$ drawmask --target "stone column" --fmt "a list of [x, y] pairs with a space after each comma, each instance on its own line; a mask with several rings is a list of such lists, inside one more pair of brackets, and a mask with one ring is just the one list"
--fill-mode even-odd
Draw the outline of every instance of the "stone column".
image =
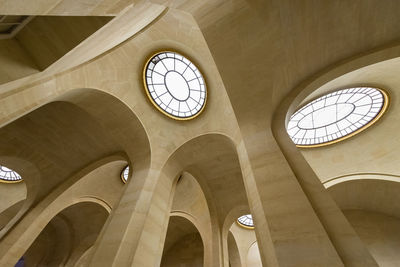
[[94, 246], [94, 252], [89, 266], [116, 266], [120, 267], [127, 266], [158, 266], [161, 261], [163, 246], [167, 229], [174, 190], [175, 178], [169, 176], [159, 168], [154, 166], [149, 169], [138, 170], [136, 167], [134, 173], [117, 207], [111, 214]]
[[324, 228], [337, 252], [345, 266], [378, 266], [376, 262], [371, 255], [343, 214], [310, 166], [287, 134], [284, 122], [287, 108], [281, 107], [275, 118], [273, 125], [274, 135], [279, 146], [287, 162], [294, 173], [296, 178]]
[[273, 140], [272, 135], [265, 131], [260, 131], [255, 134], [246, 136], [238, 148], [238, 152], [251, 211], [256, 225], [255, 230], [262, 260], [264, 266], [344, 266], [342, 261], [308, 199], [278, 146]]

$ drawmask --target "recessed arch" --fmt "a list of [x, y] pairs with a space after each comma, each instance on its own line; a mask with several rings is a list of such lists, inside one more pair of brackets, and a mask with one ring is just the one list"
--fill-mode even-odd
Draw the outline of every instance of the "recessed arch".
[[400, 56], [400, 45], [389, 45], [391, 46], [380, 47], [374, 50], [358, 56], [349, 58], [345, 60], [338, 62], [323, 70], [319, 73], [308, 79], [300, 83], [300, 85], [293, 89], [282, 101], [275, 110], [272, 122], [272, 128], [276, 138], [278, 131], [283, 132], [282, 126], [286, 126], [290, 116], [296, 110], [299, 105], [309, 97], [312, 97], [312, 93], [325, 84], [332, 80], [352, 71], [380, 62], [396, 58]]
[[237, 242], [234, 236], [230, 231], [228, 234], [228, 241], [227, 239], [228, 247], [228, 252], [229, 262], [229, 266], [234, 267], [240, 267], [242, 266], [241, 262], [240, 255]]
[[129, 162], [135, 162], [135, 167], [138, 171], [142, 170], [146, 171], [150, 163], [150, 146], [147, 134], [141, 122], [132, 109], [119, 99], [111, 94], [97, 89], [87, 88], [70, 89], [70, 91], [48, 101], [31, 111], [0, 128], [0, 157], [1, 163], [18, 171], [24, 178], [27, 188], [27, 200], [13, 221], [0, 232], [1, 236], [17, 221], [32, 204], [45, 196], [58, 185], [96, 160], [119, 152]]
[[164, 166], [162, 172], [166, 179], [172, 179], [175, 184], [181, 173], [188, 173], [195, 178], [204, 194], [209, 209], [211, 222], [210, 223], [212, 227], [210, 233], [213, 239], [212, 256], [212, 261], [215, 264], [222, 264], [217, 251], [223, 250], [221, 237], [222, 229], [226, 216], [233, 207], [243, 205], [247, 206], [248, 202], [242, 176], [242, 172], [239, 161], [235, 142], [228, 136], [218, 133], [207, 133], [193, 138], [187, 141], [177, 148], [170, 156]]
[[[41, 174], [38, 168], [33, 164], [29, 161], [21, 157], [17, 156], [3, 155], [0, 152], [0, 162], [12, 168], [17, 168], [18, 172], [24, 177], [29, 177], [28, 180], [24, 180], [20, 183], [12, 185], [12, 187], [18, 187], [18, 192], [13, 192], [13, 190], [8, 190], [4, 185], [1, 189], [9, 191], [14, 193], [13, 197], [8, 201], [19, 201], [19, 205], [13, 205], [13, 210], [12, 214], [8, 213], [6, 221], [3, 221], [3, 227], [0, 228], [0, 238], [21, 218], [30, 207], [34, 201], [39, 190], [41, 182]], [[11, 207], [9, 207], [8, 212], [11, 212]], [[7, 194], [3, 194], [4, 198]]]
[[[225, 135], [217, 133], [208, 133], [193, 138], [187, 141], [176, 149], [169, 158], [164, 168], [174, 165], [174, 172], [170, 177], [177, 177], [178, 173], [184, 171], [189, 173], [195, 177], [202, 189], [208, 202], [211, 214], [213, 213], [214, 206], [218, 203], [225, 204], [230, 207], [224, 209], [224, 215], [219, 219], [222, 226], [226, 214], [235, 206], [240, 205], [247, 205], [247, 200], [239, 161], [235, 143], [231, 138]], [[229, 201], [223, 197], [230, 194], [224, 194], [224, 190], [228, 190], [231, 194], [236, 191], [235, 198]], [[220, 187], [221, 182], [228, 186]], [[219, 199], [214, 201], [213, 198]], [[227, 180], [224, 182], [221, 180]]]
[[[343, 215], [337, 207], [331, 197], [325, 194], [323, 185], [320, 181], [325, 179], [324, 174], [330, 173], [329, 175], [334, 176], [342, 174], [346, 172], [351, 172], [349, 163], [344, 169], [343, 161], [340, 161], [341, 165], [337, 164], [330, 164], [325, 169], [326, 164], [315, 164], [312, 167], [311, 157], [305, 158], [307, 153], [324, 150], [332, 150], [347, 149], [343, 142], [327, 147], [304, 151], [299, 149], [295, 146], [287, 133], [286, 128], [289, 117], [306, 98], [323, 86], [336, 79], [352, 73], [356, 73], [359, 69], [375, 66], [380, 62], [388, 62], [400, 56], [400, 46], [396, 44], [395, 46], [385, 47], [381, 47], [373, 51], [354, 57], [343, 60], [300, 82], [279, 104], [274, 111], [271, 127], [273, 136], [290, 166], [296, 178], [312, 206], [316, 212], [335, 247], [340, 248], [338, 252], [344, 260], [350, 259], [354, 256], [348, 250], [340, 249], [348, 245], [348, 241], [338, 234], [339, 224], [348, 225]], [[384, 88], [390, 93], [390, 88], [384, 84], [368, 83], [364, 81], [361, 83], [351, 83], [347, 79], [346, 87], [359, 86], [363, 85], [373, 87]], [[345, 142], [353, 145], [353, 151], [357, 145], [359, 138], [352, 138]], [[374, 128], [376, 132], [378, 125], [383, 124], [387, 119], [391, 109], [386, 114], [384, 118], [378, 122]], [[338, 219], [334, 221], [330, 220], [332, 213], [336, 213]], [[373, 131], [365, 131], [364, 134], [357, 135], [359, 137], [365, 137]], [[322, 158], [326, 159], [325, 154], [320, 158], [314, 157], [314, 163]], [[371, 163], [363, 167], [371, 167]], [[337, 171], [340, 172], [337, 174], [331, 174]], [[339, 89], [335, 87], [330, 90]], [[353, 159], [348, 161], [354, 163]], [[364, 156], [369, 154], [364, 152]], [[321, 202], [321, 198], [326, 200]], [[327, 208], [328, 204], [332, 208]]]
[[[380, 179], [370, 179], [363, 177], [367, 179], [362, 179], [363, 175], [359, 176], [350, 176], [347, 180], [331, 185], [327, 190], [340, 208], [342, 210], [361, 210], [380, 213], [389, 216], [400, 218], [400, 197], [398, 193], [400, 189], [400, 182], [399, 181], [386, 180], [384, 176]], [[354, 178], [351, 181], [350, 178]]]
[[201, 235], [196, 227], [191, 221], [187, 219], [187, 216], [183, 217], [175, 214], [175, 216], [171, 216], [168, 226], [167, 234], [164, 246], [163, 258], [161, 259], [161, 267], [177, 266], [181, 264], [189, 266], [203, 266], [204, 262], [204, 241], [201, 237]]
[[232, 224], [236, 223], [237, 218], [238, 218], [244, 214], [248, 214], [250, 213], [250, 209], [249, 206], [245, 205], [242, 205], [232, 208], [226, 217], [225, 220], [223, 227], [222, 233], [223, 237], [227, 237], [230, 227], [231, 229]]
[[[61, 211], [51, 219], [25, 253], [23, 259], [30, 265], [45, 265], [49, 266], [74, 264], [83, 254], [89, 248], [93, 245], [105, 222], [109, 214], [102, 204], [95, 199], [86, 198], [80, 202], [70, 205]], [[42, 240], [45, 234], [46, 239]], [[52, 253], [47, 253], [50, 249]], [[43, 254], [40, 258], [37, 256]]]
[[[303, 81], [288, 94], [280, 103], [276, 108], [274, 112], [271, 124], [271, 128], [274, 136], [282, 150], [285, 154], [292, 150], [288, 147], [287, 143], [293, 144], [292, 143], [287, 133], [286, 128], [290, 117], [299, 106], [306, 101], [319, 95], [312, 94], [325, 84], [339, 77], [356, 70], [381, 62], [397, 58], [400, 56], [400, 45], [392, 45], [381, 47], [367, 53], [338, 62], [307, 79]], [[360, 84], [349, 84], [346, 86], [360, 86]], [[370, 84], [367, 85], [379, 87], [382, 85]], [[331, 90], [335, 88], [330, 88]]]
[[[0, 264], [14, 264], [25, 252], [39, 234], [56, 215], [66, 208], [75, 204], [86, 202], [95, 204], [102, 207], [108, 214], [119, 200], [124, 188], [118, 177], [121, 166], [126, 165], [126, 161], [121, 155], [115, 155], [98, 160], [72, 177], [71, 177], [28, 212], [16, 226], [5, 236], [0, 244], [2, 256], [0, 260]], [[98, 186], [91, 186], [94, 182]]]
[[344, 175], [328, 179], [323, 182], [325, 188], [329, 188], [337, 184], [349, 181], [358, 180], [379, 180], [396, 182], [400, 182], [400, 175], [391, 174], [377, 173], [353, 173], [355, 174]]
[[398, 204], [400, 200], [399, 194], [400, 186], [399, 180], [393, 182], [393, 176], [384, 177], [384, 175], [379, 179], [377, 174], [360, 174], [342, 178], [347, 178], [330, 185], [327, 189], [342, 211], [345, 216], [378, 264], [380, 266], [392, 265], [395, 266], [400, 263], [400, 258], [397, 252], [400, 246], [400, 236], [399, 232], [400, 222], [400, 205]]

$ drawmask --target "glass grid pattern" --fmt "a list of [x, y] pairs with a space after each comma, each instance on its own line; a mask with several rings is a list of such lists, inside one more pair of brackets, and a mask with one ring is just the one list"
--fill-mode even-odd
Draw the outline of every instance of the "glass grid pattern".
[[22, 177], [16, 172], [4, 166], [1, 166], [0, 164], [0, 180], [2, 180], [8, 182], [14, 182], [21, 181], [22, 179]]
[[121, 176], [122, 180], [126, 183], [128, 181], [129, 173], [129, 166], [126, 166], [123, 170], [121, 174]]
[[252, 220], [252, 215], [248, 214], [246, 215], [244, 215], [238, 218], [238, 223], [247, 227], [254, 227], [253, 218]]
[[309, 146], [326, 143], [342, 138], [360, 129], [369, 123], [379, 114], [383, 107], [385, 99], [383, 94], [379, 89], [368, 87], [357, 87], [336, 91], [318, 98], [305, 105], [294, 113], [291, 117], [288, 124], [287, 129], [288, 134], [296, 145]]
[[195, 65], [185, 57], [174, 52], [161, 52], [152, 57], [146, 66], [145, 75], [145, 81], [149, 95], [157, 106], [162, 110], [173, 117], [184, 119], [193, 117], [203, 109], [206, 101], [206, 86], [202, 75]]

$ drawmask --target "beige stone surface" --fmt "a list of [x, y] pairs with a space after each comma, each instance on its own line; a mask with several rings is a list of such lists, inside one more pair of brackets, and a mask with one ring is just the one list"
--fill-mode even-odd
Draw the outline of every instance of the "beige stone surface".
[[[35, 264], [46, 259], [45, 252], [52, 246], [55, 265], [65, 263], [69, 266], [175, 266], [179, 264], [213, 266], [245, 266], [248, 258], [255, 259], [258, 251], [263, 266], [377, 266], [382, 262], [393, 264], [397, 259], [393, 251], [399, 241], [377, 226], [384, 220], [394, 232], [398, 221], [390, 219], [398, 210], [389, 204], [398, 195], [397, 184], [393, 186], [353, 186], [340, 190], [348, 182], [338, 183], [326, 191], [323, 182], [343, 176], [370, 174], [398, 177], [398, 85], [400, 3], [395, 0], [320, 1], [174, 0], [131, 1], [101, 0], [78, 1], [62, 0], [17, 1], [0, 0], [0, 14], [63, 16], [108, 16], [93, 34], [86, 32], [91, 26], [73, 27], [78, 32], [70, 36], [91, 35], [57, 59], [46, 55], [35, 34], [18, 40], [34, 47], [28, 52], [10, 39], [12, 50], [0, 53], [0, 163], [18, 171], [24, 177], [27, 198], [20, 207], [15, 205], [21, 197], [8, 198], [1, 214], [7, 221], [0, 231], [0, 266], [13, 266], [25, 252]], [[329, 90], [361, 84], [381, 86], [389, 91], [392, 101], [388, 112], [378, 124], [351, 139], [333, 146], [310, 150], [298, 150], [286, 134], [287, 117], [304, 101]], [[208, 88], [207, 105], [203, 113], [194, 120], [183, 122], [170, 119], [156, 110], [148, 100], [143, 88], [142, 75], [144, 63], [153, 52], [170, 49], [182, 53], [193, 61], [205, 77]], [[82, 202], [94, 202], [110, 213], [101, 231], [94, 231], [83, 247], [73, 242], [67, 221], [58, 215]], [[256, 227], [250, 236], [241, 236], [230, 230], [237, 217], [249, 213], [253, 214]], [[49, 27], [41, 32], [58, 49], [66, 40], [52, 36]], [[355, 205], [363, 212], [385, 212], [383, 216], [348, 213], [345, 205]], [[93, 221], [78, 212], [65, 217], [89, 226]], [[118, 176], [126, 163], [131, 165], [129, 181], [124, 185]], [[372, 230], [380, 245], [375, 248], [364, 227]], [[62, 254], [63, 249], [53, 246], [60, 239], [71, 253]], [[374, 192], [375, 198], [369, 198], [361, 191]], [[246, 240], [247, 253], [240, 245], [240, 240]], [[335, 187], [345, 198], [335, 198]], [[86, 240], [83, 231], [77, 240]], [[354, 192], [359, 198], [350, 198]], [[93, 216], [102, 216], [98, 210]]]
[[354, 179], [333, 185], [328, 188], [329, 192], [343, 211], [345, 215], [371, 254], [379, 265], [385, 267], [396, 266], [400, 264], [400, 259], [397, 252], [400, 244], [400, 236], [398, 231], [400, 220], [399, 222], [400, 215], [397, 202], [399, 182], [390, 181], [379, 179]]
[[344, 213], [369, 250], [372, 255], [380, 266], [385, 267], [392, 267], [400, 265], [400, 260], [398, 250], [400, 246], [399, 219], [394, 217], [384, 215], [379, 213], [357, 210], [346, 210]]

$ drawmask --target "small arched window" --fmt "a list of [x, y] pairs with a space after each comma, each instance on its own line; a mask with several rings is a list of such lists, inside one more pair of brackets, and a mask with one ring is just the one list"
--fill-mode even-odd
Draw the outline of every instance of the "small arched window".
[[253, 221], [252, 216], [251, 214], [247, 214], [242, 216], [237, 219], [238, 224], [243, 227], [249, 229], [254, 229], [254, 225]]
[[125, 183], [128, 181], [129, 176], [129, 172], [130, 168], [128, 164], [121, 172], [120, 176], [122, 181]]
[[10, 183], [14, 183], [19, 182], [23, 180], [21, 176], [16, 172], [15, 171], [4, 166], [0, 165], [0, 182]]

